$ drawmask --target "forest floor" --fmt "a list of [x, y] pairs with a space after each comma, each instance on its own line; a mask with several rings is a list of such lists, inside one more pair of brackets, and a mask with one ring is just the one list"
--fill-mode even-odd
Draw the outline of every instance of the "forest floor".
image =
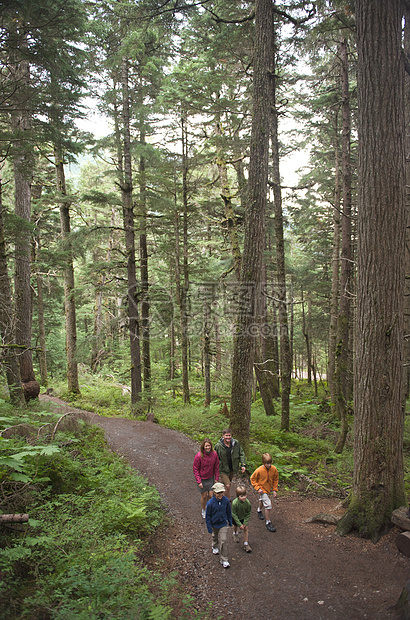
[[[248, 554], [243, 551], [242, 544], [236, 544], [228, 534], [230, 569], [224, 569], [211, 551], [211, 539], [201, 515], [200, 498], [192, 472], [192, 463], [199, 446], [186, 436], [153, 423], [121, 418], [108, 418], [89, 413], [91, 421], [104, 429], [107, 442], [111, 449], [123, 457], [158, 489], [170, 518], [168, 523], [154, 541], [148, 561], [164, 572], [177, 571], [184, 591], [191, 596], [197, 609], [204, 612], [207, 619], [227, 618], [232, 617], [241, 620], [357, 620], [366, 618], [370, 620], [396, 618], [394, 607], [410, 574], [410, 560], [398, 551], [395, 542], [400, 530], [395, 527], [376, 544], [351, 535], [342, 538], [335, 533], [335, 526], [306, 521], [320, 513], [341, 515], [344, 511], [338, 500], [280, 492], [274, 502], [272, 521], [278, 531], [270, 533], [256, 515], [257, 500], [248, 478], [243, 478], [253, 510], [251, 518], [249, 539], [253, 552]], [[62, 413], [76, 409], [52, 396], [40, 397], [61, 407]]]

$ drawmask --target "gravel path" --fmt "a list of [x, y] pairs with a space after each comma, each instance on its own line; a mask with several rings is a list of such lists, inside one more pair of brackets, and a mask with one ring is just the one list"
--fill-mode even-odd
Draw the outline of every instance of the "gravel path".
[[[334, 526], [305, 522], [308, 518], [320, 513], [342, 514], [336, 500], [305, 498], [296, 494], [279, 494], [274, 506], [272, 520], [278, 531], [270, 534], [256, 516], [256, 495], [245, 478], [253, 508], [249, 540], [254, 551], [249, 555], [229, 537], [229, 557], [232, 567], [225, 571], [211, 552], [211, 539], [201, 515], [199, 497], [192, 471], [193, 458], [198, 448], [192, 440], [181, 434], [152, 423], [119, 418], [108, 418], [89, 413], [92, 421], [104, 429], [107, 442], [115, 452], [125, 457], [131, 465], [157, 487], [174, 523], [157, 545], [155, 552], [177, 569], [184, 587], [193, 597], [198, 609], [203, 610], [212, 603], [205, 616], [210, 619], [233, 617], [239, 620], [357, 620], [366, 618], [373, 620], [397, 618], [392, 609], [409, 575], [410, 559], [399, 553], [394, 541], [399, 531], [395, 528], [376, 544], [351, 536], [341, 538], [335, 534]], [[75, 410], [54, 397], [41, 397], [62, 405], [62, 411]]]

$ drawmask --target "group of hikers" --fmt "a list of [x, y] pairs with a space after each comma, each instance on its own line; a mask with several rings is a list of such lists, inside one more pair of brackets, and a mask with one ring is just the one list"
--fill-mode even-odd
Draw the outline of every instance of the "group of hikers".
[[[234, 474], [240, 473], [244, 475], [246, 468], [246, 459], [245, 454], [239, 442], [233, 438], [230, 429], [226, 428], [223, 432], [222, 437], [213, 447], [211, 440], [206, 438], [202, 441], [199, 452], [195, 456], [193, 464], [193, 471], [201, 496], [201, 506], [202, 516], [205, 520], [208, 532], [212, 535], [212, 553], [220, 556], [220, 562], [225, 569], [230, 567], [227, 555], [227, 549], [228, 527], [233, 527], [233, 541], [239, 544], [239, 530], [243, 535], [243, 550], [248, 553], [252, 551], [249, 541], [249, 530], [248, 526], [251, 514], [251, 504], [247, 497], [246, 487], [242, 484], [236, 486], [236, 497], [231, 503], [230, 498], [231, 486]], [[272, 507], [271, 496], [276, 497], [278, 485], [278, 470], [272, 464], [272, 456], [265, 452], [262, 456], [262, 465], [255, 470], [250, 477], [250, 482], [258, 494], [258, 502], [257, 515], [260, 520], [264, 520], [268, 531], [275, 533], [276, 529], [272, 524], [270, 516]]]

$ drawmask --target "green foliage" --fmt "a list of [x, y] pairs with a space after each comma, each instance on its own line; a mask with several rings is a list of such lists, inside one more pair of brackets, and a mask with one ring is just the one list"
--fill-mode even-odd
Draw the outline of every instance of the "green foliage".
[[[26, 475], [24, 472], [28, 472], [31, 468], [29, 462], [27, 465], [27, 461], [31, 461], [36, 457], [45, 456], [49, 456], [59, 451], [59, 447], [55, 445], [37, 445], [39, 446], [27, 447], [24, 451], [16, 452], [9, 456], [8, 455], [0, 456], [0, 484], [3, 479], [7, 478], [24, 482], [29, 482], [31, 478], [30, 475]], [[2, 453], [5, 449], [2, 444]], [[15, 470], [10, 472], [10, 469]]]
[[46, 580], [40, 580], [40, 589], [34, 596], [26, 600], [27, 610], [37, 609], [43, 605], [45, 597], [49, 597], [54, 609], [53, 618], [60, 620], [110, 618], [126, 619], [134, 617], [150, 619], [160, 617], [169, 618], [171, 610], [161, 603], [156, 603], [150, 591], [154, 585], [158, 585], [159, 576], [150, 574], [148, 570], [136, 563], [136, 556], [132, 551], [122, 552], [99, 553], [97, 549], [97, 553], [93, 553], [83, 562], [71, 565], [58, 575], [49, 575]]
[[[52, 428], [60, 416], [43, 410], [35, 410], [35, 406], [23, 413], [10, 408], [4, 401], [0, 406], [0, 430], [6, 437], [0, 435], [0, 485], [8, 481], [30, 483], [35, 479], [39, 482], [39, 470], [41, 463], [48, 460], [48, 458], [58, 453], [60, 449], [56, 442], [46, 442], [40, 434], [40, 430], [46, 428]], [[29, 437], [31, 445], [26, 441]], [[11, 437], [7, 438], [9, 433]]]
[[[18, 452], [24, 440], [19, 437], [7, 440], [8, 450], [14, 444], [15, 466], [35, 470], [36, 476], [28, 476], [34, 483], [24, 485], [13, 480], [10, 456], [7, 466], [3, 466], [2, 507], [4, 512], [29, 512], [29, 524], [12, 531], [0, 528], [0, 571], [2, 578], [0, 585], [0, 608], [9, 610], [8, 620], [27, 618], [85, 619], [112, 618], [118, 619], [139, 618], [143, 619], [168, 618], [172, 615], [172, 604], [182, 608], [181, 618], [195, 617], [195, 613], [181, 595], [174, 574], [164, 579], [162, 573], [149, 570], [142, 561], [144, 548], [165, 520], [158, 492], [118, 457], [107, 450], [101, 429], [82, 425], [70, 436], [67, 430], [57, 452], [55, 445], [27, 446]], [[12, 419], [0, 408], [3, 425], [9, 427]], [[36, 412], [26, 415], [32, 426], [38, 422]], [[4, 439], [0, 446], [0, 456], [4, 458]]]

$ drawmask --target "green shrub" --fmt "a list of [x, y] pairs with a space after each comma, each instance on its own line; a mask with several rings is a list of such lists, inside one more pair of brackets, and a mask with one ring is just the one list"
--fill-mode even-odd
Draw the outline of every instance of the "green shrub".
[[[155, 530], [165, 520], [158, 491], [106, 447], [101, 428], [82, 425], [71, 436], [66, 431], [58, 453], [48, 453], [43, 446], [28, 446], [24, 439], [17, 437], [0, 443], [0, 457], [9, 461], [3, 467], [3, 506], [31, 514], [29, 524], [15, 531], [0, 529], [0, 609], [7, 609], [7, 620], [42, 618], [63, 620], [109, 618], [123, 619], [136, 618], [146, 619], [169, 618], [172, 614], [172, 600], [186, 619], [197, 616], [188, 599], [184, 600], [174, 576], [164, 580], [160, 572], [149, 570], [143, 563], [144, 549]], [[21, 465], [30, 482], [22, 484], [12, 478]], [[4, 426], [10, 426], [10, 417], [5, 415]], [[23, 445], [28, 458], [20, 458]], [[35, 422], [34, 412], [28, 419]]]

